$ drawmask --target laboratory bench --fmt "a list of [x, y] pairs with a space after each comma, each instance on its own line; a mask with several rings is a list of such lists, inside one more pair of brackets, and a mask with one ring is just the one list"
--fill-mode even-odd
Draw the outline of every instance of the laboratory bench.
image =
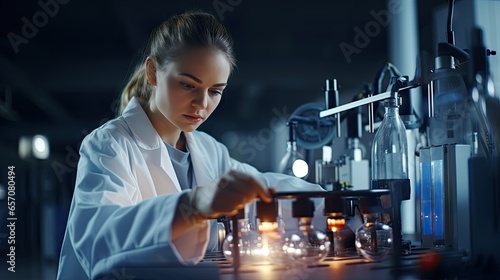
[[149, 279], [165, 279], [174, 280], [178, 279], [229, 280], [248, 280], [261, 279], [270, 280], [277, 279], [281, 280], [330, 279], [400, 279], [404, 280], [421, 279], [497, 279], [498, 274], [492, 275], [481, 275], [475, 274], [473, 269], [467, 265], [467, 259], [464, 253], [458, 252], [435, 252], [414, 247], [410, 255], [401, 256], [398, 269], [394, 266], [390, 254], [384, 262], [369, 262], [356, 255], [340, 258], [329, 255], [316, 266], [307, 266], [295, 265], [288, 267], [272, 264], [255, 265], [251, 266], [241, 265], [236, 274], [233, 264], [227, 260], [221, 252], [208, 253], [197, 266], [184, 266], [159, 264], [141, 265], [132, 265], [115, 269], [110, 274], [98, 279]]

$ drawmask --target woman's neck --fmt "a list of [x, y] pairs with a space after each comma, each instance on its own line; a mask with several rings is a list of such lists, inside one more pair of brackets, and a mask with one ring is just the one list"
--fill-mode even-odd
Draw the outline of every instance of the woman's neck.
[[181, 130], [174, 126], [157, 110], [153, 111], [151, 109], [146, 103], [143, 107], [144, 110], [154, 128], [157, 132], [162, 140], [173, 147], [182, 151], [186, 151], [186, 140], [184, 135]]

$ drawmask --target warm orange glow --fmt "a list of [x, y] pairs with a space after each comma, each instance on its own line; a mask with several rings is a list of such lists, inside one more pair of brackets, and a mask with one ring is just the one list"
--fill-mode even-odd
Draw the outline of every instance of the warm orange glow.
[[345, 228], [345, 219], [336, 217], [337, 218], [328, 217], [327, 220], [327, 226], [330, 231], [335, 232], [337, 231]]
[[268, 232], [277, 231], [278, 227], [277, 222], [263, 222], [259, 224], [258, 228], [260, 233], [264, 233]]

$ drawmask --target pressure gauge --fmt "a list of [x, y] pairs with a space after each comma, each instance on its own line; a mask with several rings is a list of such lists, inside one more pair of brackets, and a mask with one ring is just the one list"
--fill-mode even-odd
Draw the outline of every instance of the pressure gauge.
[[335, 126], [336, 124], [334, 116], [322, 118], [319, 117], [319, 112], [325, 110], [325, 105], [320, 103], [306, 103], [297, 108], [291, 115], [290, 120], [296, 120], [298, 123], [296, 130], [296, 137], [297, 145], [302, 148], [311, 150], [320, 148], [323, 146], [330, 144], [335, 134]]

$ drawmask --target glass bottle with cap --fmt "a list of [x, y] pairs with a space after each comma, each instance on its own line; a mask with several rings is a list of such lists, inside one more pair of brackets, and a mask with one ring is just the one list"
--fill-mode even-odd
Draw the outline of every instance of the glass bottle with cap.
[[393, 98], [384, 101], [385, 109], [384, 118], [374, 137], [372, 148], [372, 180], [404, 179], [408, 179], [408, 152], [405, 126], [399, 114], [399, 99]]

